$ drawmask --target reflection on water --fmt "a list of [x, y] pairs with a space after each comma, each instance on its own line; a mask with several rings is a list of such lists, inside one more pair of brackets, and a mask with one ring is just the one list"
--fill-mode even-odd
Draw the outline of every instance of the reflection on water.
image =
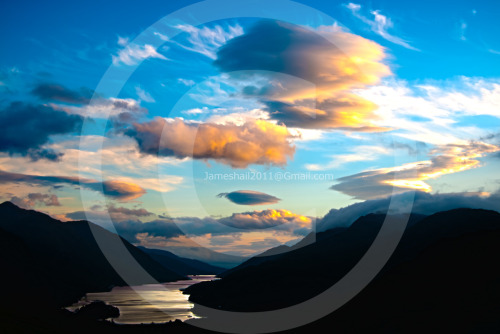
[[178, 319], [182, 321], [197, 317], [191, 312], [193, 305], [188, 299], [189, 295], [184, 295], [180, 290], [197, 283], [215, 279], [214, 275], [201, 275], [197, 276], [189, 276], [192, 280], [186, 280], [160, 284], [152, 284], [139, 286], [125, 287], [115, 287], [110, 292], [92, 293], [88, 293], [82, 300], [67, 308], [72, 311], [84, 305], [96, 300], [100, 300], [119, 308], [120, 312], [120, 317], [113, 320], [117, 323], [127, 324], [150, 323], [160, 323]]

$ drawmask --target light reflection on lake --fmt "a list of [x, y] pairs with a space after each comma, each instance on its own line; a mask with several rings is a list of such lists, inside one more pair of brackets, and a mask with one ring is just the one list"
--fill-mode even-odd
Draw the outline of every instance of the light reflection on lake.
[[96, 300], [100, 300], [119, 308], [120, 312], [120, 317], [113, 320], [117, 323], [128, 324], [151, 323], [161, 323], [178, 319], [183, 321], [197, 317], [192, 312], [193, 304], [188, 301], [188, 295], [184, 295], [180, 290], [197, 283], [215, 279], [214, 275], [200, 275], [198, 276], [189, 276], [192, 280], [186, 280], [160, 284], [153, 284], [129, 287], [115, 287], [110, 292], [88, 293], [82, 300], [67, 308], [72, 311], [84, 305]]

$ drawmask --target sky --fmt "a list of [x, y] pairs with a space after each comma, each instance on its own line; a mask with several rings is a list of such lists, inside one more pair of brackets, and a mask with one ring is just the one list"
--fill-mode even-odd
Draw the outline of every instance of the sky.
[[[249, 8], [236, 9], [219, 0], [202, 3], [184, 1], [112, 2], [18, 1], [1, 4], [0, 103], [0, 201], [9, 200], [22, 207], [42, 211], [64, 221], [87, 219], [118, 233], [137, 245], [168, 249], [187, 257], [202, 257], [198, 245], [223, 254], [249, 256], [281, 244], [294, 244], [319, 225], [326, 226], [341, 212], [360, 212], [358, 208], [378, 208], [389, 196], [415, 192], [430, 205], [433, 198], [447, 208], [454, 203], [491, 207], [499, 194], [500, 140], [500, 41], [497, 36], [500, 4], [494, 1], [361, 1], [239, 2]], [[432, 214], [430, 207], [418, 204], [419, 211]]]

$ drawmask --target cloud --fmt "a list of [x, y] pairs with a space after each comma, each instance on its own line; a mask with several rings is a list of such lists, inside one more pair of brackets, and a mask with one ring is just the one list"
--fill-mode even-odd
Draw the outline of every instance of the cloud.
[[373, 102], [378, 105], [377, 114], [380, 119], [376, 121], [376, 125], [390, 127], [394, 129], [393, 135], [411, 140], [436, 145], [445, 145], [484, 135], [484, 126], [478, 127], [474, 117], [484, 115], [500, 118], [500, 82], [496, 79], [460, 77], [452, 80], [434, 81], [423, 82], [419, 85], [412, 85], [403, 80], [393, 80], [384, 82], [383, 84], [356, 91], [362, 97]]
[[[104, 209], [100, 206], [94, 207], [87, 211], [79, 211], [67, 213], [63, 216], [64, 220], [87, 220], [105, 227], [109, 217], [115, 224], [123, 222], [137, 222], [141, 218], [154, 216], [154, 214], [142, 208], [131, 209], [123, 207], [118, 207], [114, 205], [111, 205]], [[139, 234], [143, 232], [135, 232]], [[126, 233], [132, 233], [131, 231]]]
[[216, 59], [216, 50], [223, 45], [229, 40], [244, 33], [243, 30], [239, 25], [229, 26], [225, 29], [219, 25], [217, 25], [212, 28], [205, 26], [201, 28], [186, 24], [180, 24], [173, 27], [189, 34], [187, 40], [189, 43], [188, 45], [178, 44], [185, 49], [204, 55], [212, 59]]
[[52, 83], [40, 83], [30, 92], [34, 95], [43, 100], [52, 101], [48, 106], [56, 110], [65, 112], [71, 114], [94, 118], [123, 117], [127, 115], [137, 115], [146, 114], [147, 110], [139, 105], [141, 101], [148, 102], [152, 102], [156, 101], [145, 91], [139, 86], [136, 87], [136, 93], [140, 99], [139, 101], [129, 98], [105, 98], [97, 96], [92, 99], [92, 91], [81, 88], [81, 92], [72, 91], [63, 86]]
[[272, 165], [284, 166], [288, 159], [292, 159], [295, 148], [290, 144], [291, 135], [285, 127], [261, 120], [250, 121], [242, 125], [228, 124], [200, 123], [187, 122], [179, 118], [167, 119], [157, 117], [152, 121], [145, 123], [134, 123], [133, 128], [124, 133], [136, 140], [141, 151], [148, 154], [164, 156], [173, 156], [179, 158], [191, 157], [195, 159], [213, 159], [236, 168], [244, 168], [251, 164]]
[[[123, 182], [136, 184], [148, 190], [153, 190], [159, 192], [167, 192], [174, 189], [184, 181], [182, 176], [162, 174], [162, 179], [158, 179], [158, 168], [165, 168], [169, 166], [178, 166], [186, 162], [173, 157], [161, 157], [140, 153], [135, 140], [127, 136], [121, 135], [114, 130], [113, 136], [98, 136], [94, 135], [58, 138], [60, 140], [47, 146], [56, 151], [63, 151], [64, 155], [57, 164], [57, 175], [82, 175], [80, 171], [85, 171], [85, 176], [89, 178], [99, 177], [100, 179], [109, 180], [117, 179]], [[27, 158], [19, 156], [11, 157], [5, 154], [0, 154], [0, 169], [7, 171], [14, 171], [18, 173], [41, 175], [52, 175], [54, 171], [54, 163], [45, 159], [27, 163]]]
[[312, 222], [312, 218], [293, 213], [287, 210], [279, 209], [278, 210], [272, 209], [266, 209], [268, 210], [246, 212], [242, 213], [236, 213], [228, 217], [219, 219], [218, 222], [222, 224], [242, 230], [251, 229], [253, 230], [258, 229], [276, 228], [276, 230], [284, 230], [295, 233], [301, 234], [304, 229], [310, 230]]
[[72, 91], [65, 87], [57, 84], [51, 83], [39, 83], [31, 92], [32, 94], [43, 100], [49, 100], [67, 103], [76, 104], [85, 104], [89, 102], [92, 94], [91, 90], [81, 89], [81, 92]]
[[25, 197], [21, 198], [16, 196], [12, 197], [10, 201], [20, 207], [27, 209], [31, 209], [37, 205], [52, 206], [61, 206], [58, 197], [54, 194], [30, 193]]
[[133, 243], [138, 243], [137, 235], [145, 233], [150, 236], [156, 237], [173, 238], [184, 235], [184, 234], [175, 223], [167, 221], [161, 220], [157, 220], [153, 221], [144, 223], [139, 221], [128, 221], [117, 223], [115, 223], [115, 226], [117, 233], [129, 241]]
[[135, 65], [141, 62], [146, 59], [151, 58], [155, 58], [160, 59], [167, 60], [167, 58], [161, 54], [157, 52], [155, 48], [150, 44], [146, 44], [142, 46], [134, 44], [128, 44], [122, 49], [118, 51], [117, 55], [112, 55], [112, 61], [114, 65], [118, 65], [122, 64], [129, 65]]
[[[326, 170], [339, 168], [339, 167], [352, 162], [369, 161], [375, 160], [382, 155], [386, 155], [390, 152], [386, 148], [378, 146], [364, 145], [360, 145], [355, 147], [352, 153], [343, 154], [339, 154], [332, 156], [333, 159], [329, 162], [325, 164], [306, 164], [306, 169], [313, 171]], [[414, 149], [408, 145], [403, 148]], [[398, 143], [400, 145], [404, 144]]]
[[277, 21], [265, 20], [257, 23], [246, 33], [229, 41], [218, 50], [214, 65], [233, 78], [235, 82], [250, 81], [248, 85], [242, 88], [241, 94], [258, 98], [266, 108], [271, 118], [291, 127], [328, 129], [335, 128], [356, 131], [382, 131], [381, 127], [374, 126], [376, 105], [352, 93], [351, 90], [380, 82], [380, 78], [391, 74], [390, 69], [383, 62], [385, 55], [383, 47], [359, 36], [342, 31], [338, 26], [320, 27], [315, 30]]
[[381, 14], [379, 10], [370, 11], [370, 14], [373, 15], [373, 19], [370, 19], [360, 13], [362, 6], [358, 4], [350, 3], [344, 6], [350, 10], [352, 14], [370, 27], [373, 32], [392, 43], [399, 45], [412, 50], [419, 51], [418, 49], [412, 46], [406, 41], [399, 37], [392, 35], [387, 31], [394, 27], [392, 20], [385, 15]]
[[500, 151], [500, 147], [495, 145], [481, 142], [472, 142], [464, 144], [450, 144], [437, 147], [430, 151], [431, 159], [427, 161], [421, 161], [413, 163], [408, 163], [401, 166], [366, 171], [352, 175], [339, 178], [339, 182], [330, 188], [358, 199], [374, 199], [388, 196], [392, 193], [402, 193], [410, 189], [428, 192], [432, 190], [431, 186], [425, 182], [426, 180], [470, 169], [479, 166], [480, 161], [478, 159], [486, 154]]
[[136, 89], [136, 94], [138, 95], [139, 99], [145, 102], [151, 102], [149, 103], [155, 102], [155, 99], [147, 92], [143, 89], [141, 87], [137, 86]]
[[460, 208], [485, 209], [499, 211], [500, 193], [489, 194], [479, 193], [455, 193], [433, 194], [417, 191], [414, 196], [409, 193], [405, 193], [396, 195], [392, 198], [388, 197], [380, 199], [369, 200], [353, 204], [340, 209], [333, 209], [318, 222], [317, 227], [317, 231], [324, 231], [336, 227], [347, 227], [360, 217], [372, 213], [380, 213], [387, 214], [391, 200], [399, 204], [390, 214], [407, 213], [405, 209], [412, 205], [412, 213], [419, 214], [430, 215], [438, 212]]
[[191, 217], [185, 217], [171, 218], [165, 221], [174, 222], [185, 235], [193, 237], [200, 236], [204, 236], [208, 234], [212, 236], [240, 234], [244, 232], [247, 233], [253, 231], [269, 230], [269, 233], [278, 232], [299, 235], [303, 235], [309, 233], [312, 227], [313, 218], [293, 213], [287, 210], [277, 209], [279, 210], [269, 209], [268, 210], [244, 212], [242, 213], [235, 213], [230, 216], [217, 219], [210, 217], [201, 218]]
[[232, 214], [231, 216], [217, 219], [210, 217], [199, 218], [195, 217], [178, 217], [174, 218], [161, 216], [151, 221], [143, 222], [139, 219], [153, 217], [152, 213], [143, 209], [130, 209], [121, 207], [111, 206], [107, 209], [95, 208], [86, 212], [80, 211], [65, 214], [64, 220], [82, 220], [86, 219], [103, 226], [107, 225], [110, 216], [118, 233], [132, 242], [137, 242], [139, 234], [155, 237], [174, 238], [181, 236], [196, 238], [230, 237], [234, 239], [242, 236], [246, 233], [265, 233], [266, 237], [292, 235], [301, 236], [309, 233], [313, 226], [313, 218], [296, 214], [286, 210], [270, 210], [254, 211]]
[[192, 115], [207, 114], [209, 113], [209, 109], [206, 107], [202, 107], [204, 108], [194, 108], [182, 111], [183, 114], [188, 115]]
[[260, 192], [248, 190], [238, 190], [240, 191], [235, 191], [227, 193], [221, 193], [216, 196], [226, 198], [232, 202], [236, 204], [243, 205], [263, 205], [279, 203], [280, 199], [274, 196], [270, 195]]
[[467, 37], [465, 36], [468, 25], [467, 24], [465, 21], [461, 20], [459, 24], [458, 31], [458, 36], [461, 41], [466, 41], [467, 39]]
[[19, 102], [14, 102], [0, 112], [0, 124], [2, 124], [2, 130], [0, 133], [0, 151], [6, 152], [10, 155], [18, 154], [22, 156], [27, 156], [34, 161], [41, 159], [56, 161], [63, 155], [59, 153], [41, 146], [48, 143], [51, 135], [65, 134], [75, 132], [80, 128], [83, 121], [83, 117], [76, 115], [71, 115], [44, 105], [32, 105]]
[[195, 81], [194, 81], [190, 79], [188, 79], [178, 78], [178, 82], [186, 86], [190, 87], [195, 85]]
[[383, 132], [391, 130], [389, 127], [376, 126], [369, 122], [378, 119], [372, 112], [377, 108], [375, 104], [369, 101], [352, 94], [346, 94], [344, 95], [339, 95], [334, 99], [329, 99], [317, 104], [315, 108], [313, 108], [276, 101], [268, 101], [264, 102], [271, 118], [291, 127], [307, 129], [335, 128], [341, 130], [363, 132]]
[[108, 207], [108, 212], [111, 213], [123, 215], [128, 216], [142, 217], [149, 216], [153, 215], [153, 213], [148, 211], [147, 210], [143, 208], [135, 209], [131, 209], [123, 207], [117, 207], [113, 205], [112, 205]]
[[140, 102], [136, 100], [129, 98], [124, 99], [120, 98], [110, 98], [106, 99], [102, 98], [97, 98], [92, 101], [92, 103], [81, 106], [76, 106], [56, 104], [51, 104], [51, 107], [56, 110], [60, 110], [70, 114], [79, 115], [84, 117], [99, 118], [107, 118], [111, 117], [115, 120], [135, 119], [139, 116], [144, 115], [148, 112], [146, 109], [140, 106]]
[[60, 176], [47, 176], [23, 174], [6, 172], [0, 170], [0, 184], [5, 183], [24, 183], [50, 186], [54, 188], [61, 185], [66, 185], [78, 187], [78, 185], [87, 189], [99, 192], [111, 198], [121, 201], [126, 201], [135, 199], [145, 194], [146, 191], [141, 187], [133, 183], [115, 180], [111, 180], [100, 182], [94, 180], [76, 177]]

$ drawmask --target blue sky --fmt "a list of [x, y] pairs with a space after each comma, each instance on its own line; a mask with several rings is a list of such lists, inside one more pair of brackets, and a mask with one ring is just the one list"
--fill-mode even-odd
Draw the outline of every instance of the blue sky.
[[[473, 194], [485, 197], [498, 192], [500, 101], [500, 42], [497, 36], [500, 5], [494, 1], [412, 1], [301, 1], [325, 15], [301, 25], [260, 18], [232, 18], [193, 25], [168, 15], [195, 2], [150, 1], [146, 2], [32, 2], [2, 3], [0, 71], [0, 107], [5, 134], [0, 139], [0, 162], [2, 198], [68, 221], [84, 211], [95, 221], [106, 226], [109, 215], [120, 227], [132, 222], [166, 224], [177, 218], [187, 232], [185, 237], [144, 229], [135, 241], [153, 247], [188, 247], [193, 241], [221, 252], [248, 255], [275, 244], [298, 241], [328, 210], [408, 191]], [[214, 225], [230, 221], [241, 230], [219, 230]], [[117, 94], [109, 94], [107, 87], [120, 87]], [[290, 8], [290, 16], [301, 17]], [[231, 181], [219, 179], [233, 174]]]

